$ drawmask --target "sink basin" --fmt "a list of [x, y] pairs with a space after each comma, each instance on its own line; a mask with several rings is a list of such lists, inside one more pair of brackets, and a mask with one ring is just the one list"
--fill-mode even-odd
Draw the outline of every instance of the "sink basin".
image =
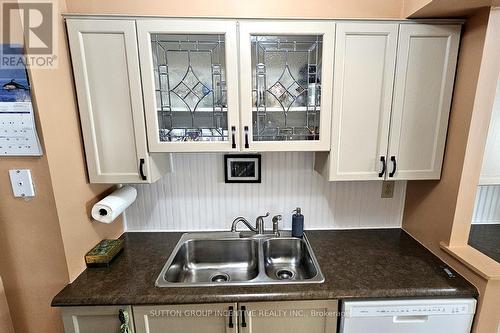
[[258, 275], [258, 253], [257, 255], [258, 242], [250, 239], [193, 239], [185, 242], [180, 246], [171, 264], [168, 268], [165, 275], [165, 280], [172, 283], [197, 283], [237, 281], [246, 281], [251, 280]]
[[266, 275], [270, 278], [276, 280], [306, 280], [314, 278], [319, 273], [309, 251], [306, 243], [303, 239], [291, 238], [278, 239], [269, 239], [263, 243], [263, 248], [265, 261], [264, 263]]
[[209, 233], [188, 233], [183, 235], [177, 244], [163, 268], [156, 282], [157, 287], [188, 287], [211, 286], [246, 285], [279, 284], [308, 283], [323, 283], [324, 278], [306, 236], [302, 239], [291, 237], [290, 232], [282, 232], [282, 236], [266, 235], [243, 237], [247, 233], [225, 232], [213, 232]]

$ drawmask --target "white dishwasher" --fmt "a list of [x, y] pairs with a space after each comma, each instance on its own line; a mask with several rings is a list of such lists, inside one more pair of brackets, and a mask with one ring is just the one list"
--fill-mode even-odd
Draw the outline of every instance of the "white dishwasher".
[[424, 300], [388, 300], [366, 301], [345, 301], [342, 306], [343, 314], [340, 327], [340, 333], [441, 333], [445, 332], [456, 333], [470, 333], [476, 306], [476, 299], [426, 299]]

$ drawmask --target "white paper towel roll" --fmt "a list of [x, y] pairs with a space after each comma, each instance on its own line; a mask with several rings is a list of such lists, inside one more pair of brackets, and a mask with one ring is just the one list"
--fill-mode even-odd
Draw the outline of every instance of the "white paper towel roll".
[[112, 193], [97, 203], [93, 206], [91, 214], [94, 219], [100, 222], [105, 223], [110, 223], [116, 219], [120, 214], [134, 202], [137, 196], [137, 192], [135, 188], [130, 186], [123, 186]]

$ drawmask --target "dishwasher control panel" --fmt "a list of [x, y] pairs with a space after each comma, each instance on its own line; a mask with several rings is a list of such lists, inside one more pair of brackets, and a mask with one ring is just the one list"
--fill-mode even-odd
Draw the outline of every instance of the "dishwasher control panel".
[[461, 304], [448, 304], [444, 305], [440, 305], [416, 306], [415, 305], [403, 306], [373, 307], [361, 307], [352, 309], [351, 315], [356, 316], [371, 316], [392, 315], [396, 316], [407, 315], [426, 315], [449, 314], [467, 314], [472, 312], [467, 305]]
[[344, 309], [346, 316], [356, 317], [373, 316], [403, 316], [448, 315], [471, 314], [475, 313], [475, 302], [464, 302], [461, 300], [451, 300], [441, 300], [439, 303], [432, 300], [393, 301], [380, 301], [380, 303], [376, 301], [360, 302], [355, 301], [346, 303]]

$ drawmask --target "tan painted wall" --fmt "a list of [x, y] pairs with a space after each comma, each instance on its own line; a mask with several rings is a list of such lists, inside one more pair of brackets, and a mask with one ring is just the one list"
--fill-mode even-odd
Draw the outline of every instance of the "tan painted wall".
[[403, 223], [403, 227], [422, 242], [435, 253], [441, 253], [439, 241], [449, 241], [463, 166], [470, 122], [472, 115], [477, 82], [479, 74], [489, 13], [489, 10], [482, 10], [468, 20], [463, 30], [453, 100], [451, 109], [446, 148], [443, 165], [441, 181], [408, 181]]
[[[0, 157], [0, 270], [13, 324], [17, 332], [62, 332], [62, 324], [58, 310], [49, 307], [52, 298], [68, 281], [68, 276], [66, 262], [62, 245], [62, 240], [46, 155], [39, 157]], [[28, 168], [32, 171], [32, 175], [35, 185], [36, 197], [29, 201], [14, 198], [11, 190], [8, 169]], [[36, 124], [40, 129], [39, 117]], [[41, 139], [43, 144], [43, 135]]]
[[147, 15], [172, 16], [218, 16], [241, 17], [293, 17], [316, 18], [399, 18], [401, 13], [402, 0], [385, 0], [381, 1], [365, 0], [315, 0], [311, 1], [291, 0], [276, 0], [272, 1], [262, 0], [247, 1], [235, 0], [192, 0], [188, 3], [175, 0], [105, 0], [67, 0], [67, 12], [73, 13], [116, 14]]
[[500, 70], [500, 9], [490, 11], [488, 27], [486, 37], [477, 89], [474, 101], [473, 112], [467, 143], [457, 200], [457, 205], [454, 217], [452, 234], [449, 244], [451, 246], [457, 245], [458, 246], [467, 244], [469, 236], [470, 227], [475, 203], [475, 199], [481, 171], [483, 158], [493, 107]]
[[[43, 332], [59, 332], [62, 328], [57, 309], [48, 308], [52, 298], [69, 281], [59, 225], [46, 157], [41, 158], [2, 158], [0, 166], [0, 274], [3, 279], [13, 322], [17, 332]], [[32, 170], [33, 179], [36, 185], [36, 197], [30, 201], [25, 201], [21, 199], [14, 199], [11, 192], [8, 170], [13, 168], [28, 168]]]
[[486, 333], [495, 333], [500, 332], [500, 280], [493, 280], [488, 282], [483, 293], [483, 297], [481, 303], [481, 310], [478, 314], [476, 318], [476, 324], [477, 322], [475, 333], [483, 332]]
[[419, 10], [432, 2], [432, 0], [403, 0], [403, 5], [401, 15], [401, 17], [407, 17], [413, 14]]
[[478, 9], [484, 7], [496, 6], [500, 2], [497, 0], [405, 0], [405, 4], [403, 8], [403, 17], [418, 18], [449, 17], [466, 17], [474, 13]]
[[[102, 192], [110, 187], [106, 185], [92, 185], [88, 183], [75, 94], [66, 36], [62, 18], [59, 13], [59, 46], [59, 69], [43, 70], [32, 70], [32, 83], [38, 107], [41, 125], [43, 130], [47, 157], [64, 246], [70, 280], [73, 281], [86, 267], [82, 256], [103, 238], [115, 238], [123, 233], [123, 224], [121, 217], [112, 224], [108, 225], [90, 221], [89, 207]], [[66, 6], [64, 0], [53, 0], [57, 3], [60, 13], [66, 11]]]
[[[90, 220], [88, 212], [89, 205], [109, 186], [94, 186], [88, 184], [83, 156], [83, 147], [80, 137], [79, 124], [64, 30], [60, 19], [59, 36], [59, 70], [32, 70], [29, 75], [36, 100], [35, 106], [38, 129], [44, 148], [44, 157], [0, 157], [0, 271], [12, 319], [16, 332], [29, 333], [33, 332], [52, 333], [62, 332], [62, 324], [58, 309], [50, 308], [50, 303], [55, 294], [85, 269], [83, 255], [102, 238], [119, 236], [123, 230], [122, 219], [111, 225], [98, 225]], [[36, 188], [36, 197], [30, 201], [14, 198], [11, 193], [8, 169], [27, 168], [31, 170]], [[65, 3], [60, 2], [60, 9], [65, 10]]]
[[3, 284], [1, 276], [0, 279], [0, 332], [5, 333], [14, 333], [14, 329], [13, 327], [9, 309], [5, 293], [5, 290]]
[[[456, 221], [466, 221], [470, 225], [475, 193], [488, 125], [484, 113], [491, 112], [491, 104], [488, 111], [488, 93], [493, 101], [496, 81], [490, 70], [494, 69], [491, 59], [485, 56], [491, 42], [491, 31], [492, 23], [489, 8], [478, 10], [467, 22], [463, 34], [459, 58], [454, 96], [450, 118], [446, 150], [441, 181], [408, 182], [403, 225], [404, 229], [476, 285], [480, 293], [478, 313], [474, 325], [474, 332], [479, 333], [496, 332], [499, 320], [498, 301], [500, 295], [497, 281], [490, 281], [477, 275], [460, 262], [441, 250], [439, 242], [450, 243]], [[461, 223], [462, 229], [468, 231], [468, 227]], [[492, 89], [488, 88], [487, 81], [491, 81]], [[466, 237], [460, 238], [466, 245]]]

